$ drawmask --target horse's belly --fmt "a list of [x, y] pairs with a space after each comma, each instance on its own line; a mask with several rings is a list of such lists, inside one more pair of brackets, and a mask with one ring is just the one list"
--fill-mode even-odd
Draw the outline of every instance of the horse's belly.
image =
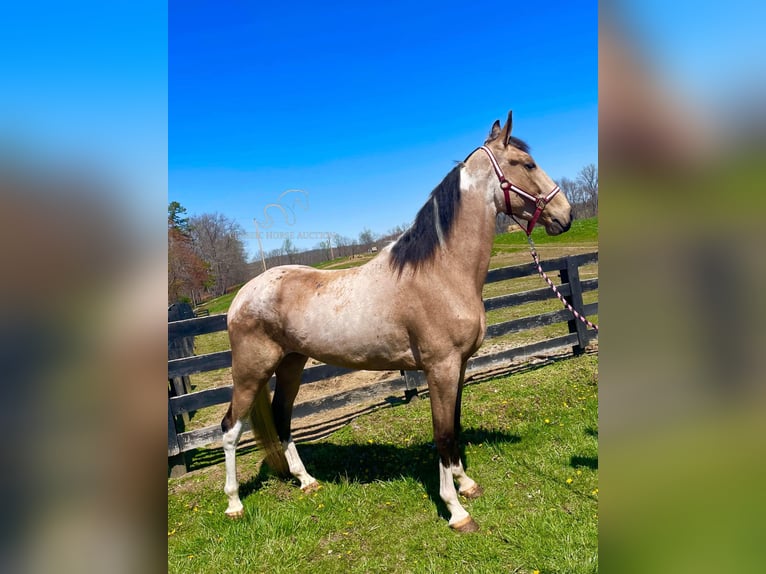
[[326, 363], [352, 368], [371, 370], [410, 369], [417, 367], [406, 330], [403, 326], [384, 324], [378, 318], [345, 314], [326, 316], [319, 320], [301, 320], [292, 322], [291, 328], [287, 330], [294, 350]]

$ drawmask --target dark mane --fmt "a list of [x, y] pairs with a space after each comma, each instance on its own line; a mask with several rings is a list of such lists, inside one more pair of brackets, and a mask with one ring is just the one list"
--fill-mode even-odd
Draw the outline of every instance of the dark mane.
[[460, 196], [460, 169], [463, 164], [459, 162], [432, 192], [423, 206], [417, 214], [413, 225], [392, 245], [390, 262], [395, 271], [400, 274], [409, 263], [416, 270], [434, 257], [436, 250], [439, 245], [439, 238], [436, 230], [434, 198], [438, 204], [439, 223], [445, 240], [449, 237], [459, 208]]
[[509, 143], [513, 146], [525, 153], [529, 153], [530, 149], [529, 145], [524, 141], [511, 135], [509, 139]]

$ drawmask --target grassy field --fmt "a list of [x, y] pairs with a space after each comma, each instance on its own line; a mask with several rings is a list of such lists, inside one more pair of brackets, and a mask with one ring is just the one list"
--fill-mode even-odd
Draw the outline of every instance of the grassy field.
[[[535, 243], [539, 245], [552, 244], [562, 244], [586, 242], [597, 242], [598, 238], [598, 219], [595, 217], [581, 220], [575, 219], [572, 223], [570, 230], [563, 234], [555, 236], [548, 236], [542, 227], [536, 227], [532, 233], [532, 238]], [[526, 243], [523, 232], [517, 232], [513, 233], [506, 233], [497, 235], [494, 242], [495, 247], [507, 245], [512, 245], [517, 246], [520, 244], [525, 247]], [[520, 242], [518, 238], [522, 239]]]
[[468, 386], [463, 396], [464, 461], [470, 475], [485, 488], [485, 495], [464, 505], [483, 529], [476, 534], [460, 535], [447, 528], [446, 511], [438, 495], [437, 457], [432, 441], [429, 403], [427, 399], [380, 410], [360, 418], [320, 442], [298, 446], [308, 470], [320, 480], [324, 487], [312, 496], [303, 495], [295, 485], [270, 476], [260, 467], [258, 453], [247, 447], [238, 459], [246, 516], [238, 522], [224, 518], [223, 465], [209, 467], [168, 482], [168, 564], [170, 572], [360, 572], [542, 572], [597, 572], [598, 460], [597, 356], [585, 355]]
[[209, 301], [197, 307], [197, 309], [205, 309], [209, 310], [210, 314], [219, 314], [226, 313], [234, 298], [241, 287], [241, 285], [230, 292]]

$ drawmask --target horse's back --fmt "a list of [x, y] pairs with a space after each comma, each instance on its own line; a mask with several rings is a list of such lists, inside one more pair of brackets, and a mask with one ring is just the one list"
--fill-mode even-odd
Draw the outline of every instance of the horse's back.
[[291, 265], [272, 268], [247, 283], [234, 299], [228, 315], [230, 336], [236, 331], [264, 333], [281, 345], [286, 352], [298, 352], [329, 363], [373, 369], [411, 367], [412, 361], [407, 326], [397, 304], [396, 282], [384, 266], [385, 261], [373, 261], [363, 266], [342, 270], [319, 270], [311, 267]]

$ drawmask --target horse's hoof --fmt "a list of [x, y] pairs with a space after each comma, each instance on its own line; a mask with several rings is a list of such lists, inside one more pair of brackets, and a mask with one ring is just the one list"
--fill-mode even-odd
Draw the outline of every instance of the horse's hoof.
[[320, 486], [319, 481], [315, 481], [303, 487], [301, 487], [301, 491], [305, 494], [310, 494], [319, 490]]
[[242, 508], [241, 510], [233, 511], [226, 511], [225, 514], [228, 518], [232, 520], [236, 520], [241, 519], [244, 515], [244, 511]]
[[461, 533], [466, 533], [475, 532], [479, 530], [479, 525], [473, 520], [471, 516], [468, 516], [463, 519], [455, 524], [451, 524], [450, 527], [454, 530]]
[[460, 491], [459, 494], [464, 497], [468, 499], [475, 499], [480, 497], [484, 492], [482, 487], [477, 484], [473, 484], [475, 485], [465, 491]]

